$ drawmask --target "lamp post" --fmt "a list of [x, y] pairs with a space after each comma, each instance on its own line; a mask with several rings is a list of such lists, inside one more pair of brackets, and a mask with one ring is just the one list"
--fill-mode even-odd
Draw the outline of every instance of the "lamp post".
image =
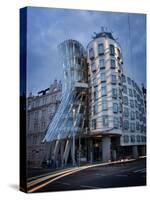
[[72, 154], [73, 166], [75, 166], [75, 108], [73, 108], [73, 139], [72, 150]]

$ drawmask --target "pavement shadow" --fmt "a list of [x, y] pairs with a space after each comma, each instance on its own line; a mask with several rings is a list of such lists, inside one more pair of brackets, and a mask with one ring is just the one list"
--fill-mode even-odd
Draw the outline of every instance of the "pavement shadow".
[[9, 187], [17, 191], [19, 191], [19, 186], [16, 184], [9, 184]]

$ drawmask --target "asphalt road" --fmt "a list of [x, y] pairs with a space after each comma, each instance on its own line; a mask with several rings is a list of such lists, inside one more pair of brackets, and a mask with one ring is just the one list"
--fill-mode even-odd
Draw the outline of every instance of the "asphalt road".
[[110, 165], [106, 166], [93, 167], [88, 169], [86, 169], [64, 177], [57, 180], [36, 191], [37, 192], [42, 192], [59, 191], [76, 190], [91, 189], [108, 188], [119, 187], [138, 186], [142, 186], [146, 185], [146, 161], [145, 159], [141, 159], [136, 161], [128, 163]]

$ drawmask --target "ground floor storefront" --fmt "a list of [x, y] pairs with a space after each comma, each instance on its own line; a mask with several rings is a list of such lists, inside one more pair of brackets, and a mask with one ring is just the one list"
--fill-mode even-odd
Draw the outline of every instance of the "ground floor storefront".
[[[93, 164], [91, 163], [104, 162], [108, 162], [117, 160], [135, 158], [136, 160], [139, 156], [143, 156], [146, 155], [146, 149], [145, 145], [120, 146], [120, 140], [119, 136], [112, 136], [106, 135], [108, 136], [102, 136], [80, 137], [76, 137], [74, 140], [72, 139], [56, 141], [50, 144], [48, 144], [47, 153], [47, 154], [42, 163], [42, 167], [56, 168], [60, 167], [64, 167], [74, 165], [81, 166], [79, 165], [84, 165], [88, 163]], [[74, 146], [73, 144], [74, 141]]]

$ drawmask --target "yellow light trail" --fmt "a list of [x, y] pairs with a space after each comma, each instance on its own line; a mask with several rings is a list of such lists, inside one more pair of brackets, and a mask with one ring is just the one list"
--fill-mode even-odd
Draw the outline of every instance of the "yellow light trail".
[[[39, 183], [48, 180], [47, 182], [28, 190], [29, 193], [34, 192], [59, 179], [88, 168], [86, 169], [99, 166], [106, 166], [106, 165], [117, 164], [118, 163], [132, 162], [132, 161], [135, 161], [136, 159], [127, 159], [119, 161], [108, 162], [108, 163], [93, 164], [94, 165], [82, 166], [82, 167], [76, 167], [68, 170], [68, 169], [64, 171], [61, 170], [60, 172], [47, 176], [38, 179], [28, 183], [27, 187], [29, 188]], [[48, 179], [50, 179], [49, 181]]]

